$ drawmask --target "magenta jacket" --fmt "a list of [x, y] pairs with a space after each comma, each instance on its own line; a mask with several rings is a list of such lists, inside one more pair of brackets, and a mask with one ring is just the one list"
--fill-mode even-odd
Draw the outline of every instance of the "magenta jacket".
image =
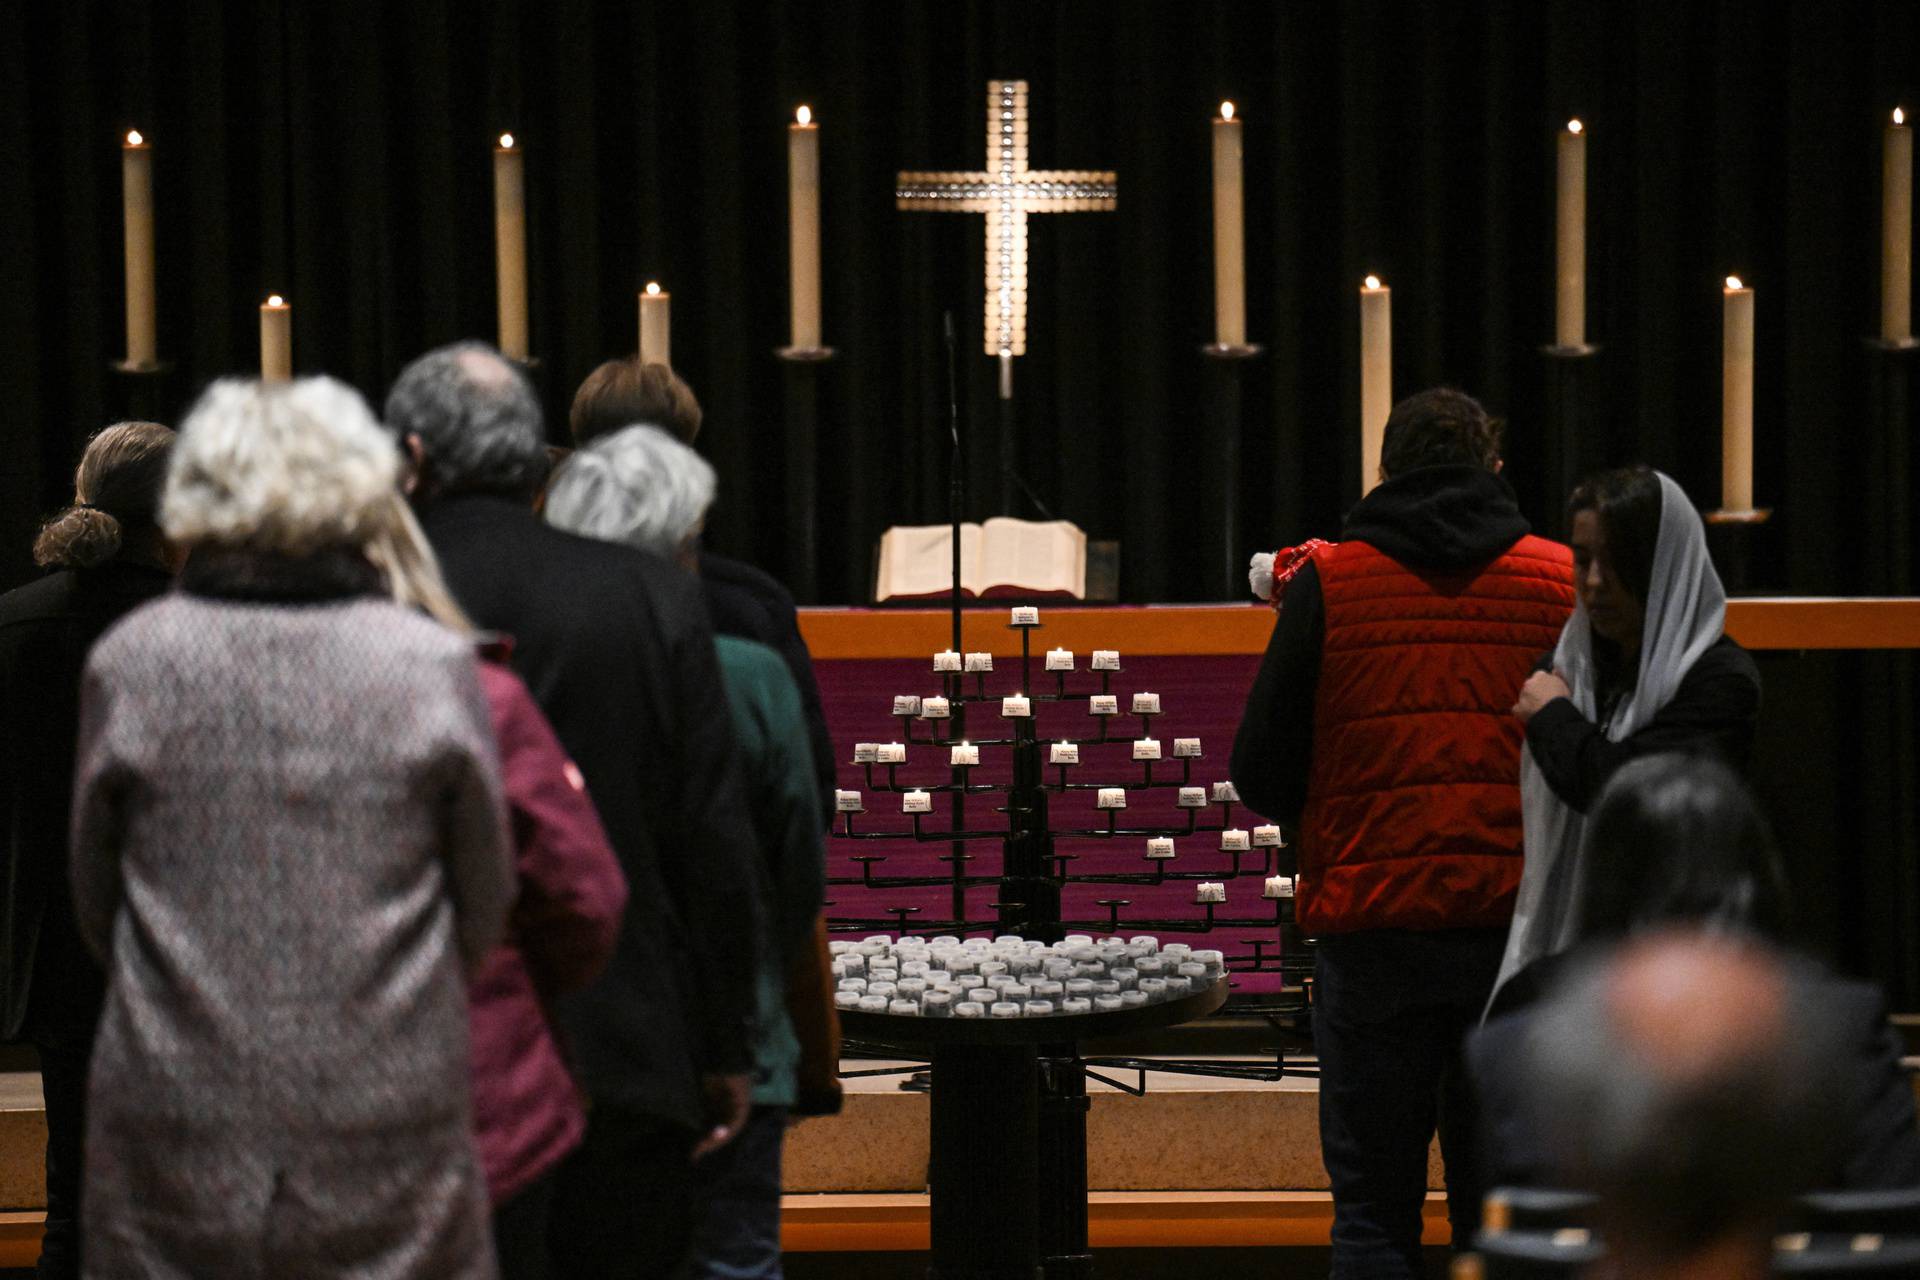
[[505, 667], [484, 659], [478, 665], [496, 733], [515, 849], [518, 889], [506, 940], [489, 955], [470, 984], [472, 1092], [476, 1141], [493, 1204], [501, 1204], [552, 1168], [581, 1138], [585, 1122], [583, 1107], [546, 1012], [547, 1002], [596, 978], [613, 953], [628, 887], [581, 777], [522, 682]]

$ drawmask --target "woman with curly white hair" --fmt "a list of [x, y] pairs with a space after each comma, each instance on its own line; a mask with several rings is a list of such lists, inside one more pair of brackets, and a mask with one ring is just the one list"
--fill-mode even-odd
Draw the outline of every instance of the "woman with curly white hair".
[[328, 379], [279, 386], [218, 382], [189, 415], [173, 454], [160, 516], [166, 538], [191, 553], [177, 592], [130, 615], [92, 651], [83, 685], [72, 872], [79, 929], [106, 965], [110, 984], [91, 1079], [86, 1163], [87, 1275], [165, 1277], [489, 1277], [493, 1272], [485, 1191], [470, 1139], [464, 976], [497, 938], [513, 890], [490, 717], [466, 640], [389, 600], [363, 546], [379, 532], [400, 464], [395, 447], [355, 392]]

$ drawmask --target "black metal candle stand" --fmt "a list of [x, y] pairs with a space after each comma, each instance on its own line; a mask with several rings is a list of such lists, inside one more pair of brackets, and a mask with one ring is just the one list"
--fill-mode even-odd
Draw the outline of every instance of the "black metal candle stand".
[[819, 400], [822, 371], [836, 353], [831, 347], [801, 348], [788, 346], [774, 352], [782, 365], [785, 402], [784, 466], [781, 485], [785, 496], [784, 528], [787, 557], [786, 582], [799, 604], [818, 603]]

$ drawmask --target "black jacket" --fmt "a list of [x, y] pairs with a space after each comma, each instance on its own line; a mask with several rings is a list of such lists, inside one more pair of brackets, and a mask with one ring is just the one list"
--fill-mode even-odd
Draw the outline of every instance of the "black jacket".
[[104, 977], [76, 931], [69, 888], [68, 843], [81, 673], [92, 644], [120, 617], [168, 590], [171, 577], [158, 567], [111, 561], [93, 569], [57, 572], [0, 597], [0, 851], [5, 854], [5, 877], [0, 883], [0, 963], [5, 965], [0, 1034], [7, 1038], [68, 1029], [88, 1030], [97, 1019], [104, 992]]
[[513, 638], [512, 661], [582, 773], [629, 882], [628, 906], [616, 954], [600, 980], [559, 1002], [558, 1013], [584, 1088], [597, 1102], [694, 1128], [703, 1122], [698, 1075], [750, 1069], [755, 947], [764, 900], [753, 835], [741, 795], [728, 706], [699, 585], [691, 575], [644, 552], [555, 530], [518, 502], [485, 494], [437, 498], [420, 512], [422, 522], [458, 601], [478, 624]]
[[[1297, 824], [1305, 803], [1312, 755], [1313, 723], [1324, 631], [1324, 606], [1318, 573], [1310, 561], [1291, 580], [1237, 734], [1229, 774], [1244, 802], [1255, 811], [1289, 825]], [[1351, 510], [1340, 539], [1363, 541], [1412, 569], [1454, 572], [1490, 562], [1531, 531], [1510, 487], [1498, 474], [1470, 464], [1419, 468], [1378, 485]]]
[[703, 552], [698, 566], [712, 627], [719, 634], [754, 640], [771, 648], [781, 657], [797, 685], [806, 719], [814, 773], [828, 829], [835, 815], [836, 758], [810, 656], [797, 624], [797, 611], [792, 596], [778, 580], [749, 564]]
[[[1847, 1135], [1830, 1167], [1806, 1171], [1807, 1190], [1858, 1190], [1908, 1188], [1920, 1184], [1920, 1132], [1916, 1132], [1915, 1095], [1900, 1064], [1903, 1042], [1889, 1021], [1882, 993], [1873, 985], [1844, 979], [1807, 960], [1794, 960], [1790, 969], [1804, 1008], [1822, 1011], [1819, 1028], [1796, 1025], [1792, 1035], [1823, 1035], [1825, 1054], [1832, 1072], [1835, 1123]], [[1465, 1051], [1474, 1094], [1486, 1186], [1555, 1187], [1565, 1183], [1555, 1161], [1548, 1117], [1543, 1113], [1555, 1100], [1530, 1098], [1520, 1069], [1527, 1038], [1539, 1009], [1578, 952], [1548, 957], [1523, 970], [1499, 992], [1493, 1018], [1469, 1038]]]
[[[1587, 811], [1612, 774], [1635, 757], [1664, 752], [1710, 755], [1743, 774], [1749, 766], [1761, 700], [1760, 675], [1752, 657], [1730, 637], [1722, 635], [1683, 677], [1673, 699], [1639, 730], [1618, 742], [1611, 741], [1566, 698], [1557, 698], [1540, 709], [1528, 723], [1525, 738], [1546, 780], [1562, 801], [1579, 812]], [[1537, 666], [1538, 671], [1552, 668], [1551, 652]]]

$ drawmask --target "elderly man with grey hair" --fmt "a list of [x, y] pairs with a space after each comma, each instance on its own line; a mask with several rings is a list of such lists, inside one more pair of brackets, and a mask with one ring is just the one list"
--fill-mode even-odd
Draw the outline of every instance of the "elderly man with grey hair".
[[[695, 1167], [690, 1276], [774, 1280], [780, 1276], [779, 1212], [781, 1143], [789, 1114], [801, 1100], [801, 1047], [787, 999], [788, 974], [801, 972], [814, 953], [814, 928], [823, 904], [824, 874], [821, 820], [800, 693], [784, 661], [774, 649], [751, 640], [721, 634], [715, 640], [747, 786], [747, 808], [770, 889], [766, 936], [758, 949], [759, 1022], [753, 1114], [737, 1143]], [[715, 492], [715, 472], [692, 448], [655, 426], [635, 425], [595, 440], [572, 455], [549, 490], [545, 513], [555, 526], [673, 559], [694, 574], [699, 563], [697, 539]]]
[[539, 521], [530, 503], [547, 466], [539, 404], [521, 372], [484, 343], [459, 343], [424, 354], [404, 370], [389, 393], [385, 421], [413, 461], [409, 490], [456, 599], [477, 624], [513, 638], [514, 662], [582, 773], [631, 887], [619, 950], [600, 980], [555, 1005], [592, 1107], [585, 1141], [558, 1171], [552, 1220], [556, 1275], [669, 1275], [686, 1249], [691, 1161], [733, 1139], [749, 1115], [755, 998], [754, 950], [761, 935], [762, 886], [713, 639], [699, 592], [688, 576], [657, 556], [560, 531]]

